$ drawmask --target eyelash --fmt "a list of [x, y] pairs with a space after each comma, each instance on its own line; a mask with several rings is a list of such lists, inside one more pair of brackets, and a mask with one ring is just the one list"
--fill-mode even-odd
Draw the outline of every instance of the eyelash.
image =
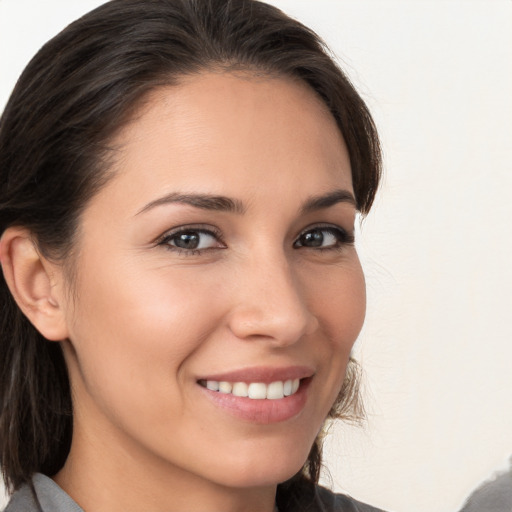
[[[158, 240], [156, 245], [163, 246], [168, 250], [177, 253], [178, 255], [191, 256], [196, 256], [211, 250], [226, 248], [220, 231], [213, 228], [211, 226], [205, 227], [194, 225], [196, 226], [186, 226], [178, 228], [170, 232], [168, 232]], [[200, 249], [189, 249], [181, 248], [171, 244], [170, 242], [178, 237], [178, 236], [187, 234], [188, 233], [193, 233], [207, 235], [215, 239], [222, 246], [216, 247], [212, 247]]]
[[[315, 225], [307, 228], [300, 233], [294, 243], [294, 247], [297, 248], [303, 247], [307, 249], [318, 251], [339, 251], [344, 249], [344, 247], [352, 245], [355, 243], [355, 236], [339, 226], [331, 225]], [[330, 234], [336, 238], [336, 245], [325, 247], [309, 247], [301, 245], [296, 245], [300, 238], [309, 233], [314, 231], [318, 231]]]
[[[219, 249], [225, 249], [226, 247], [220, 232], [212, 227], [192, 226], [184, 226], [176, 229], [163, 235], [156, 243], [157, 246], [164, 246], [168, 250], [184, 256], [196, 256], [209, 251]], [[341, 227], [333, 225], [314, 225], [303, 230], [297, 237], [293, 244], [294, 249], [303, 248], [321, 252], [326, 251], [340, 251], [346, 246], [353, 245], [355, 241], [354, 236]], [[221, 245], [216, 247], [208, 247], [200, 249], [187, 249], [178, 247], [169, 243], [181, 235], [186, 235], [186, 233], [207, 235], [215, 239]], [[336, 238], [336, 245], [325, 247], [310, 247], [303, 245], [298, 245], [300, 239], [309, 233], [314, 231], [328, 233]]]

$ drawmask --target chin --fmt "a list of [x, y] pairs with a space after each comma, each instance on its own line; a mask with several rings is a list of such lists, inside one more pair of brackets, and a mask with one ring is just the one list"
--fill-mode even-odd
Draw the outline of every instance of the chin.
[[310, 447], [303, 449], [297, 449], [296, 443], [294, 448], [284, 441], [280, 450], [261, 446], [257, 453], [252, 455], [247, 453], [243, 455], [234, 453], [232, 458], [224, 459], [223, 467], [218, 469], [219, 473], [224, 474], [221, 484], [228, 487], [237, 488], [262, 487], [275, 486], [291, 478], [301, 470], [309, 455]]

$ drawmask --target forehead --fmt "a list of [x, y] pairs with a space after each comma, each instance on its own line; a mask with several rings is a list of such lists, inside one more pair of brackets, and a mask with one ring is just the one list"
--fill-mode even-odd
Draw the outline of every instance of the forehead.
[[114, 169], [119, 176], [111, 184], [124, 180], [139, 197], [152, 194], [157, 191], [178, 189], [185, 192], [199, 188], [205, 192], [238, 195], [245, 190], [264, 194], [285, 187], [296, 189], [297, 194], [304, 188], [304, 196], [323, 192], [334, 187], [352, 188], [349, 158], [343, 138], [333, 117], [321, 99], [306, 84], [292, 79], [259, 77], [226, 73], [207, 73], [186, 78], [179, 85], [159, 88], [147, 96], [132, 119], [117, 135], [113, 145], [118, 148]]

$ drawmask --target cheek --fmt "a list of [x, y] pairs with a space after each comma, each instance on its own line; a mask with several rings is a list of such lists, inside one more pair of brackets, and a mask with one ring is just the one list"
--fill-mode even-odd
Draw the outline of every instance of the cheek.
[[201, 343], [218, 324], [218, 316], [208, 298], [214, 296], [210, 289], [215, 286], [206, 279], [191, 280], [185, 272], [144, 271], [125, 265], [110, 268], [104, 263], [96, 266], [99, 271], [87, 273], [87, 267], [83, 267], [83, 275], [92, 276], [79, 284], [78, 299], [73, 314], [70, 338], [76, 355], [74, 362], [75, 372], [88, 394], [108, 409], [117, 409], [120, 405], [139, 410], [142, 406], [148, 414], [153, 402], [180, 399], [180, 386], [175, 384], [187, 377], [182, 369], [189, 357], [197, 350]]
[[319, 394], [323, 399], [319, 401], [320, 417], [324, 418], [331, 408], [338, 395], [344, 380], [347, 366], [351, 351], [364, 323], [366, 308], [366, 290], [364, 276], [358, 258], [354, 257], [341, 265], [327, 269], [323, 275], [316, 274], [315, 278], [310, 277], [311, 306], [319, 321], [323, 342], [315, 342], [314, 354], [321, 369], [322, 379], [318, 383], [321, 387]]
[[354, 256], [342, 264], [325, 269], [307, 278], [307, 286], [310, 298], [310, 307], [318, 319], [327, 339], [331, 340], [332, 344], [343, 352], [349, 351], [355, 342], [364, 322], [366, 310], [366, 289], [364, 275], [358, 259], [354, 252]]
[[167, 272], [161, 269], [146, 271], [126, 266], [109, 271], [82, 272], [90, 277], [80, 285], [77, 302], [71, 322], [77, 334], [95, 333], [96, 337], [102, 338], [104, 343], [111, 339], [124, 338], [123, 346], [140, 344], [142, 348], [148, 350], [159, 345], [180, 351], [181, 344], [175, 344], [176, 339], [187, 339], [187, 331], [202, 327], [197, 320], [204, 319], [204, 324], [208, 323], [206, 316], [212, 305], [208, 300], [215, 285], [204, 279], [191, 280], [190, 275], [184, 272]]

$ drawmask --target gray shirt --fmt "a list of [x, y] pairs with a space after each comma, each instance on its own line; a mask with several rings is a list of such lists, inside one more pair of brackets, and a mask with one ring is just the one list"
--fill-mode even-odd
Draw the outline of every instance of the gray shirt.
[[512, 512], [512, 469], [507, 472], [500, 474], [477, 489], [468, 499], [464, 507], [460, 512]]
[[15, 492], [4, 511], [5, 512], [40, 512], [41, 509], [44, 512], [84, 512], [71, 498], [68, 494], [63, 491], [53, 480], [44, 475], [37, 473], [32, 478], [34, 489], [41, 508], [39, 508], [32, 489], [27, 485], [22, 486], [19, 490]]
[[[32, 481], [41, 508], [39, 508], [33, 492], [29, 485], [25, 485], [15, 492], [4, 511], [5, 512], [84, 512], [82, 508], [77, 505], [68, 494], [67, 494], [50, 478], [41, 474], [35, 474]], [[317, 487], [314, 500], [303, 508], [308, 512], [383, 512], [378, 509], [361, 503], [344, 495], [333, 493], [322, 487]]]

